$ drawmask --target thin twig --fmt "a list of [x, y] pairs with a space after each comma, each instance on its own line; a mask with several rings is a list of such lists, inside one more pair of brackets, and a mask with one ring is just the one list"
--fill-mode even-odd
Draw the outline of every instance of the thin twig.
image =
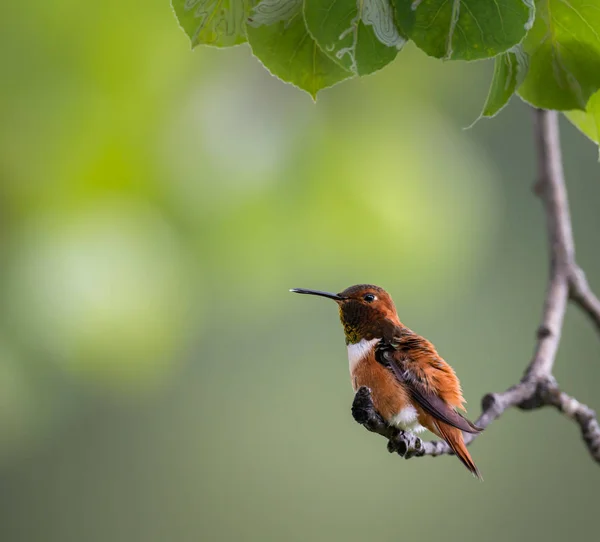
[[577, 266], [573, 266], [572, 273], [570, 277], [570, 299], [584, 311], [595, 324], [600, 333], [600, 301], [591, 289], [587, 281], [585, 274], [582, 269]]
[[[593, 459], [600, 463], [600, 428], [594, 411], [561, 391], [553, 376], [552, 371], [560, 341], [564, 318], [569, 299], [579, 306], [590, 318], [600, 332], [600, 299], [592, 292], [583, 272], [576, 263], [574, 242], [561, 154], [557, 112], [535, 109], [534, 118], [539, 177], [533, 189], [541, 199], [544, 207], [550, 255], [549, 281], [545, 296], [541, 322], [538, 328], [534, 354], [520, 382], [502, 393], [488, 394], [482, 400], [482, 413], [475, 423], [484, 429], [511, 407], [517, 407], [523, 410], [532, 410], [547, 406], [553, 406], [580, 426], [583, 439]], [[370, 430], [388, 438], [388, 451], [399, 453], [406, 458], [428, 455], [434, 456], [453, 453], [444, 441], [424, 442], [410, 434], [390, 427], [374, 409], [368, 389], [362, 388], [357, 391], [353, 405], [353, 417]], [[479, 435], [475, 434], [465, 434], [465, 442], [469, 444]]]

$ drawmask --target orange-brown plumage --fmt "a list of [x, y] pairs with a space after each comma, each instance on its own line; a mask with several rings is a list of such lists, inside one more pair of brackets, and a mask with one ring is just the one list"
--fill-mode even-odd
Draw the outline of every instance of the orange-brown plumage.
[[347, 343], [352, 385], [355, 391], [362, 386], [369, 387], [375, 409], [389, 424], [398, 425], [401, 429], [418, 431], [425, 428], [446, 441], [464, 465], [477, 477], [481, 476], [464, 443], [463, 432], [475, 433], [481, 430], [458, 413], [457, 409], [464, 409], [464, 401], [459, 381], [453, 369], [441, 358], [432, 344], [402, 324], [398, 318], [392, 298], [382, 289], [372, 285], [357, 285], [349, 288], [338, 294], [305, 290], [293, 290], [297, 292], [330, 297], [338, 303]]
[[371, 395], [375, 408], [380, 415], [387, 421], [391, 419], [400, 411], [411, 403], [411, 399], [404, 386], [395, 378], [391, 372], [375, 360], [374, 348], [370, 353], [357, 363], [351, 371], [351, 380], [354, 391], [357, 391], [361, 386], [365, 386], [371, 389]]
[[[419, 424], [447, 442], [451, 448], [467, 468], [478, 477], [481, 477], [479, 472], [469, 453], [464, 441], [462, 430], [436, 419], [411, 399], [410, 392], [393, 374], [376, 360], [374, 347], [364, 358], [355, 365], [351, 371], [351, 379], [353, 388], [356, 392], [361, 386], [367, 386], [371, 391], [371, 396], [375, 409], [390, 424], [396, 415], [408, 406], [413, 406], [417, 412], [417, 419]], [[417, 363], [422, 373], [421, 379], [429, 385], [432, 392], [436, 393], [450, 405], [462, 409], [465, 402], [462, 396], [459, 382], [452, 368], [438, 356], [436, 363], [444, 367], [442, 376], [437, 375], [436, 369], [431, 369], [428, 358], [422, 355]]]

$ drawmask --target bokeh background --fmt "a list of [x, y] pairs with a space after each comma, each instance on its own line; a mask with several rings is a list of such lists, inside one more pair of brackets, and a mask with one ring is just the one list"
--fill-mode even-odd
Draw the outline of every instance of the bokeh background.
[[[499, 117], [463, 130], [477, 118], [491, 75], [492, 63], [440, 63], [409, 47], [383, 72], [324, 91], [318, 102], [269, 76], [245, 46], [224, 51], [202, 48], [191, 52], [166, 0], [138, 4], [108, 0], [95, 7], [70, 0], [50, 2], [3, 3], [0, 21], [0, 538], [6, 542], [337, 541], [453, 540], [470, 541], [592, 539], [597, 530], [600, 478], [580, 439], [577, 427], [552, 411], [506, 413], [471, 449], [486, 481], [478, 484], [452, 457], [406, 461], [386, 453], [384, 440], [354, 424], [349, 410], [352, 399], [343, 337], [333, 303], [287, 293], [290, 286], [340, 290], [358, 281], [380, 284], [393, 294], [403, 322], [432, 340], [460, 375], [473, 419], [485, 392], [503, 390], [520, 376], [531, 355], [547, 276], [546, 240], [541, 206], [530, 190], [536, 175], [530, 111], [516, 99]], [[600, 173], [595, 146], [563, 121], [563, 144], [579, 259], [593, 286], [600, 289]], [[578, 311], [570, 308], [555, 371], [565, 390], [600, 410], [600, 342], [594, 329]]]

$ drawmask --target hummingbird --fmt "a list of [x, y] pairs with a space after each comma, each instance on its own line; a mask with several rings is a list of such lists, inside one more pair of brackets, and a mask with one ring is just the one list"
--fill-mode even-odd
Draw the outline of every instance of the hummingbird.
[[427, 429], [445, 441], [468, 470], [480, 480], [481, 475], [464, 442], [463, 432], [478, 433], [483, 431], [456, 410], [464, 410], [465, 401], [457, 375], [450, 365], [438, 354], [433, 344], [407, 327], [400, 321], [392, 298], [383, 288], [368, 284], [353, 285], [338, 294], [321, 291], [296, 288], [289, 290], [296, 293], [320, 296], [334, 300], [338, 305], [340, 318], [344, 331], [352, 386], [355, 392], [362, 386], [369, 388], [375, 409], [387, 423], [404, 431], [418, 433]]

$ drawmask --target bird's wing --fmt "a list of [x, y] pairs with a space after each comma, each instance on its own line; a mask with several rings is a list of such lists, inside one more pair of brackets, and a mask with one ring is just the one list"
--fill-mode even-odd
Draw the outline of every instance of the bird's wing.
[[[448, 403], [447, 398], [451, 397], [453, 402], [460, 406], [463, 401], [458, 380], [452, 369], [437, 353], [433, 345], [418, 335], [411, 333], [394, 338], [391, 342], [381, 341], [377, 347], [376, 356], [379, 362], [388, 367], [399, 381], [403, 383], [409, 391], [412, 398], [423, 410], [438, 420], [468, 433], [477, 433], [482, 430], [457, 412], [452, 404]], [[446, 390], [444, 398], [441, 390]]]

